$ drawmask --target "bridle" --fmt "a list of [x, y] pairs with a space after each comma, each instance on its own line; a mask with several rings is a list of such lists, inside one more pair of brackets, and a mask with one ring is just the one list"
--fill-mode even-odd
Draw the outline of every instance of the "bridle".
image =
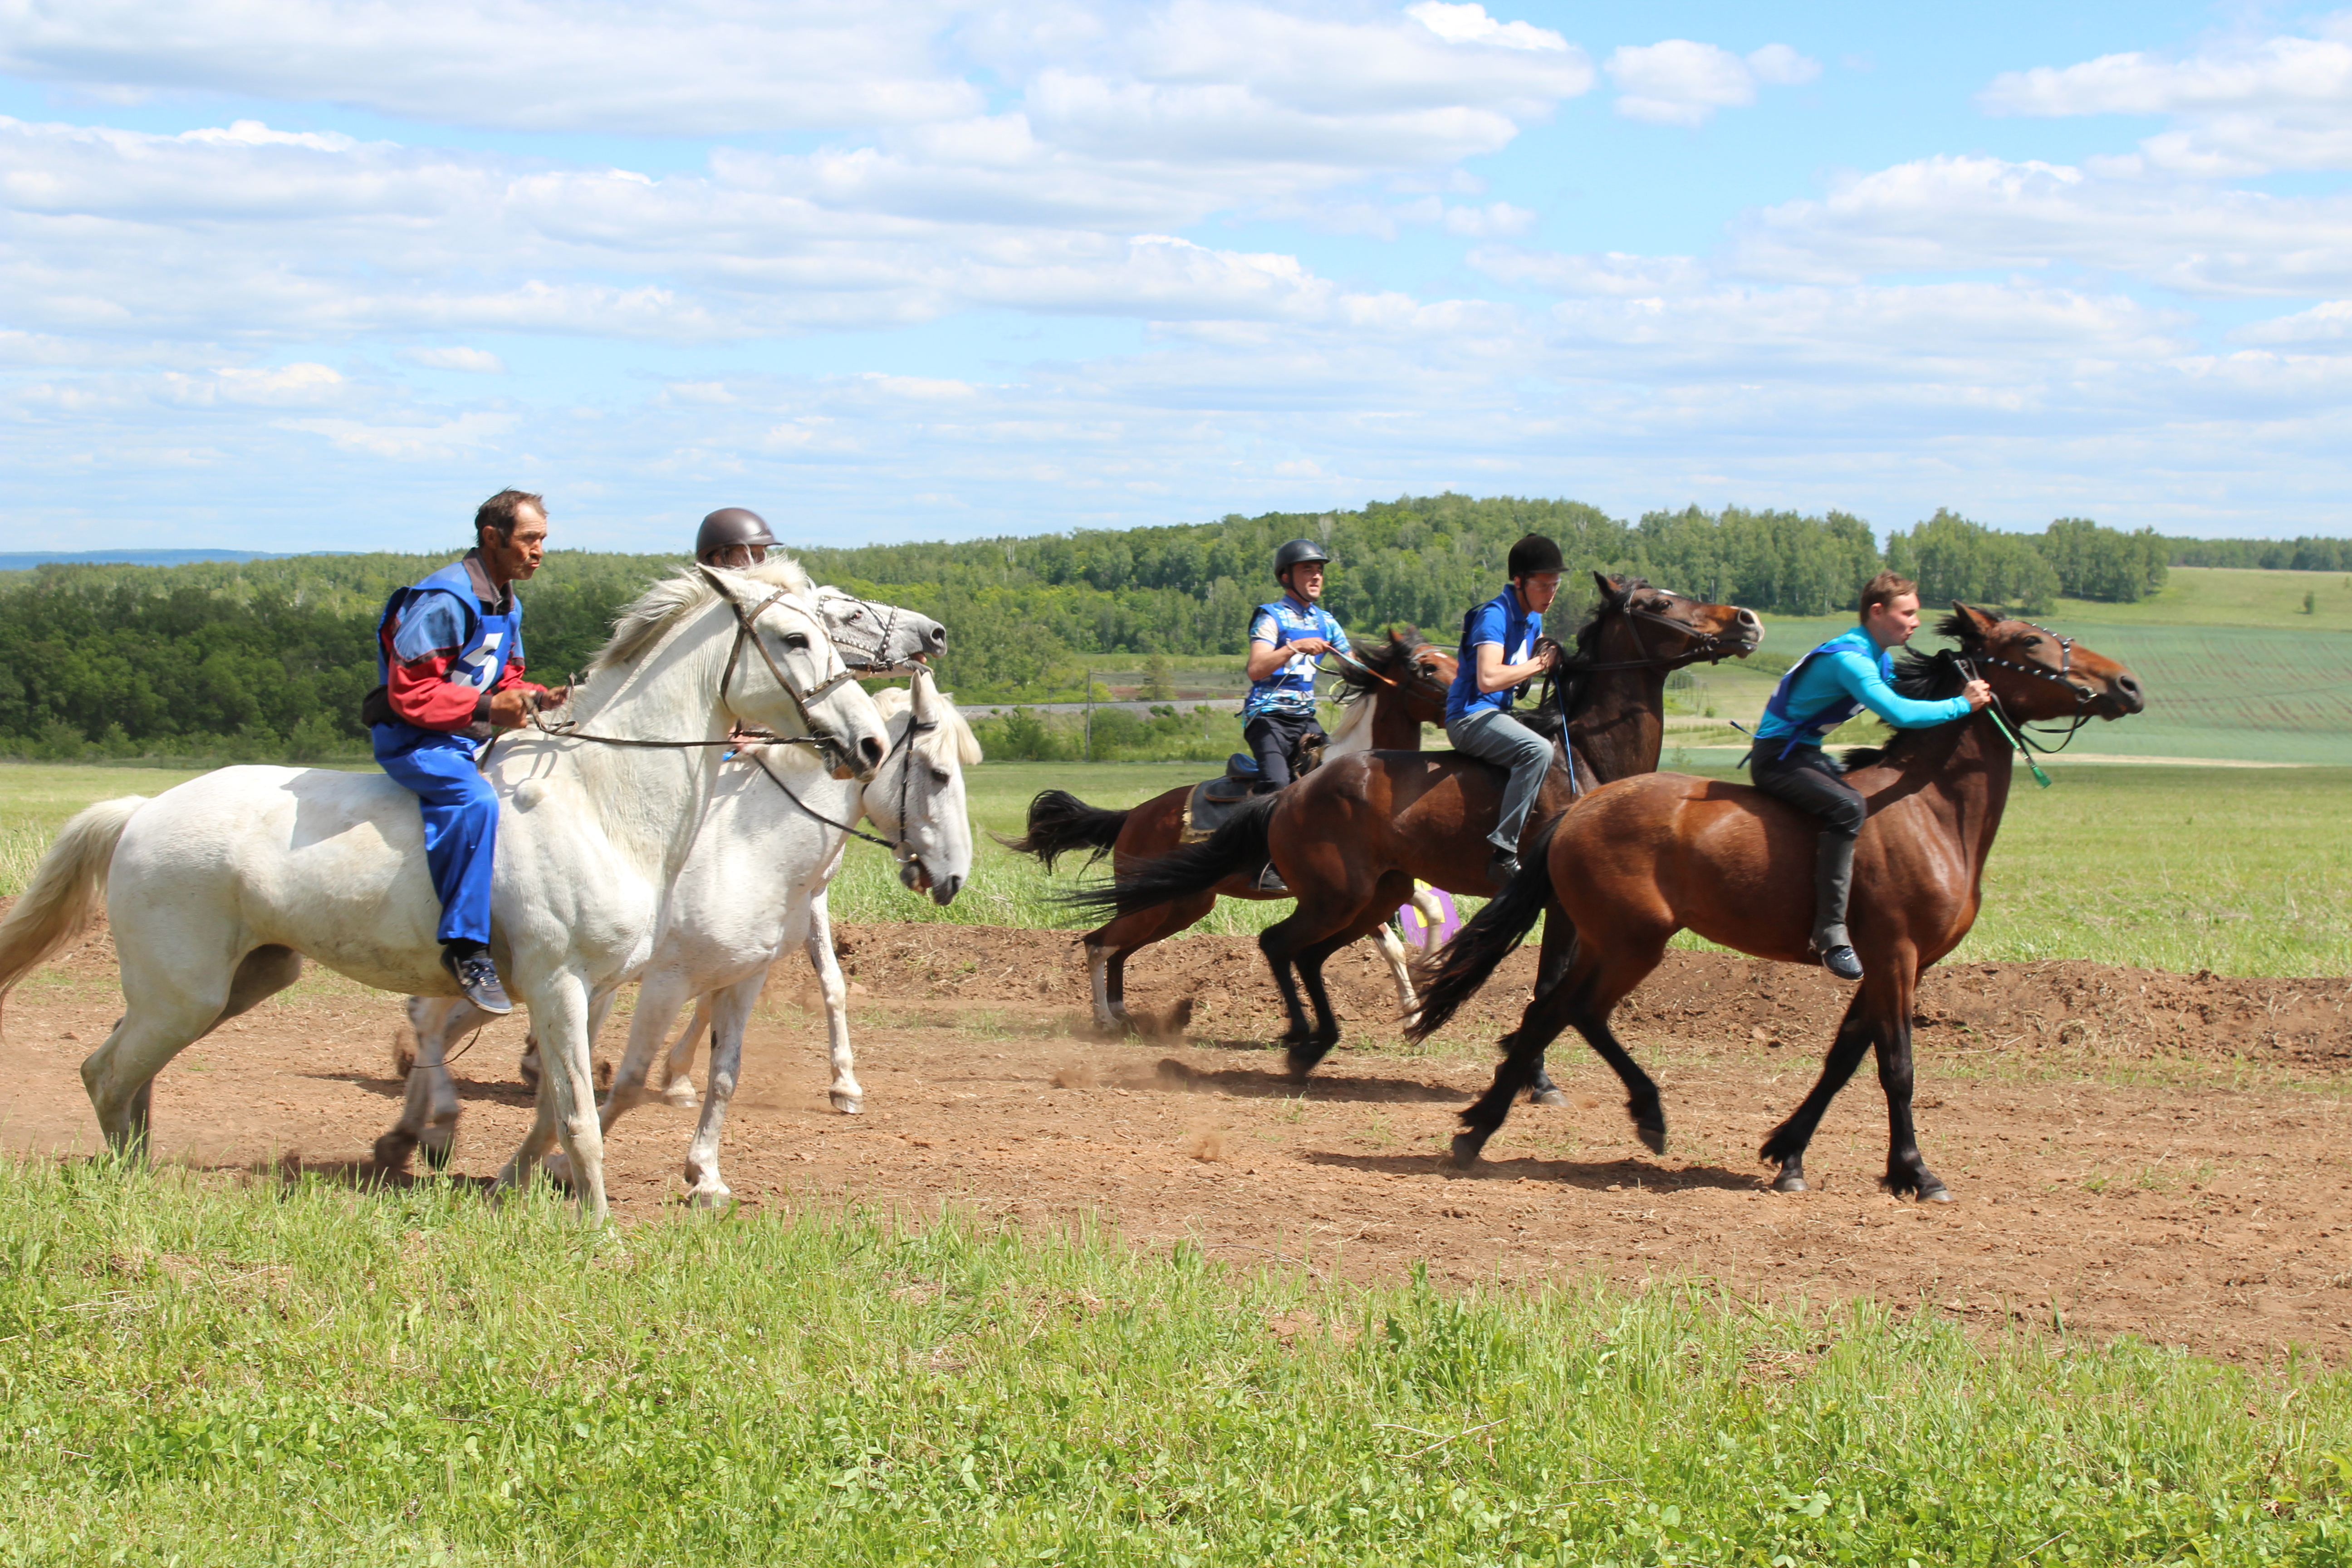
[[[769, 610], [794, 595], [791, 588], [778, 588], [748, 611], [708, 567], [697, 567], [733, 613], [738, 626], [718, 690], [723, 703], [747, 642], [757, 651], [779, 686], [793, 704], [804, 732], [802, 736], [772, 736], [772, 743], [808, 745], [827, 754], [836, 766], [856, 767], [838, 738], [818, 732], [810, 707], [858, 677], [848, 666], [807, 690], [797, 687], [756, 634], [756, 621]], [[530, 718], [531, 728], [552, 738], [642, 749], [689, 749], [736, 746], [736, 739], [684, 741], [653, 740], [593, 734], [579, 730], [572, 721], [550, 724], [536, 711]]]
[[2032, 664], [1979, 653], [1974, 660], [1955, 652], [1954, 662], [1969, 679], [1978, 679], [1972, 662], [2015, 671], [2033, 678], [2064, 685], [2073, 694], [2076, 708], [2057, 745], [2044, 745], [2031, 738], [2026, 721], [2011, 719], [1996, 692], [1993, 699], [1996, 715], [2021, 748], [2051, 755], [2063, 751], [2093, 717], [2086, 707], [2097, 695], [2070, 679], [2074, 640], [2035, 622], [2021, 622], [2055, 641], [2061, 648], [2061, 663], [2056, 671], [2040, 664]]
[[[1577, 674], [1664, 667], [1720, 659], [1746, 650], [1750, 645], [1701, 631], [1680, 620], [1631, 603], [1630, 592], [1626, 598], [1611, 600], [1612, 605], [1627, 617], [1640, 658], [1630, 660], [1596, 663], [1564, 658], [1555, 668]], [[1666, 626], [1696, 645], [1682, 652], [1664, 655], [1653, 654], [1640, 628], [1643, 622]]]
[[[826, 620], [830, 636], [837, 649], [860, 655], [865, 662], [845, 666], [855, 678], [879, 677], [901, 673], [908, 662], [890, 658], [890, 646], [902, 608], [896, 605], [880, 606], [836, 588], [817, 601], [821, 616]], [[827, 598], [840, 599], [857, 607], [848, 619], [853, 623], [862, 616], [871, 616], [881, 626], [871, 648], [852, 641], [844, 646], [850, 634], [846, 626], [837, 626], [829, 616], [823, 616], [823, 605]]]
[[902, 867], [912, 858], [907, 848], [911, 779], [917, 759], [913, 750], [918, 736], [938, 731], [940, 721], [919, 721], [909, 707], [908, 729], [892, 745], [876, 770], [877, 773], [902, 748], [907, 753], [899, 780], [897, 843], [866, 832], [850, 823], [842, 822], [813, 807], [769, 767], [762, 754], [747, 750], [739, 752], [761, 771], [794, 806], [820, 823], [889, 850]]

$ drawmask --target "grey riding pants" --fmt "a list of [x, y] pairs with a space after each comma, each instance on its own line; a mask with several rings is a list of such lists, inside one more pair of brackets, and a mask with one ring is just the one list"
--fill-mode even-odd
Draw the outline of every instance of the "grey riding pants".
[[1552, 762], [1552, 744], [1513, 719], [1507, 711], [1491, 709], [1475, 711], [1446, 726], [1447, 738], [1456, 750], [1510, 770], [1499, 817], [1487, 840], [1497, 848], [1517, 855], [1523, 826]]

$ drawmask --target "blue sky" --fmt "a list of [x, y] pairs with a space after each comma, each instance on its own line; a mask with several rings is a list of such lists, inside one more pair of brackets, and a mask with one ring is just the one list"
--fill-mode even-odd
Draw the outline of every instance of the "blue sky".
[[1885, 531], [1948, 506], [1998, 526], [2037, 529], [2056, 515], [2210, 535], [2352, 533], [2352, 12], [2155, 4], [1923, 7], [1165, 2], [793, 5], [303, 0], [0, 0], [0, 549], [439, 547], [459, 538], [475, 500], [509, 482], [546, 491], [562, 544], [671, 549], [711, 507], [747, 503], [808, 542], [961, 537], [1332, 508], [1437, 489], [1581, 498], [1624, 516], [1691, 502], [1855, 511]]

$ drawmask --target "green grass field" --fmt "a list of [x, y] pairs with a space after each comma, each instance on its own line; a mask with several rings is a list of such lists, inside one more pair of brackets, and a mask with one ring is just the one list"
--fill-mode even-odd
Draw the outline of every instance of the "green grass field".
[[[2352, 821], [2345, 810], [2352, 769], [2058, 765], [2053, 789], [2038, 790], [2021, 770], [1988, 872], [1986, 905], [1959, 960], [2087, 959], [2179, 971], [2260, 975], [2338, 975], [2352, 971]], [[1050, 879], [1029, 859], [1003, 849], [990, 834], [1018, 835], [1029, 799], [1044, 787], [1066, 787], [1096, 805], [1129, 805], [1204, 775], [1200, 763], [984, 763], [966, 775], [978, 844], [972, 884], [946, 910], [903, 889], [882, 849], [854, 841], [831, 898], [835, 920], [929, 921], [1082, 929], [1095, 921], [1071, 916], [1053, 897], [1077, 879], [1074, 861]], [[0, 892], [16, 892], [54, 828], [82, 804], [121, 794], [155, 794], [190, 774], [153, 769], [6, 764], [0, 778]], [[1289, 902], [1222, 900], [1198, 931], [1251, 934], [1288, 914]]]
[[1236, 1275], [1187, 1249], [1150, 1257], [1094, 1238], [739, 1210], [586, 1236], [544, 1193], [497, 1207], [443, 1184], [372, 1192], [0, 1161], [0, 1563], [407, 1563], [1529, 1564], [2344, 1563], [2352, 1561], [2352, 1377], [2293, 1361], [2252, 1373], [2136, 1342], [2077, 1343], [2049, 1321], [1973, 1341], [1936, 1308], [1770, 1309], [1695, 1282], [1644, 1290], [1323, 1286], [1298, 1268]]

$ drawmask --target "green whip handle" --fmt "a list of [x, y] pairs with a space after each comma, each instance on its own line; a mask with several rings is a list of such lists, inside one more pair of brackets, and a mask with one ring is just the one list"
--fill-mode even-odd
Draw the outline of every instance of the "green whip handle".
[[1989, 706], [1985, 710], [2001, 731], [2025, 758], [2030, 769], [2039, 786], [2048, 788], [2053, 782], [2034, 759], [2031, 751], [1997, 711]]

